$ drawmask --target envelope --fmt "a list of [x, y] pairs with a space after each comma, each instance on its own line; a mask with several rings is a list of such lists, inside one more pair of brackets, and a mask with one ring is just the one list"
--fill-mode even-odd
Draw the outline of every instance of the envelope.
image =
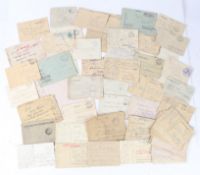
[[67, 27], [72, 24], [76, 16], [77, 12], [77, 8], [75, 7], [55, 7], [50, 9], [50, 24], [51, 28], [63, 28]]
[[76, 39], [75, 44], [75, 46], [73, 50], [72, 49], [72, 54], [74, 59], [101, 59], [101, 40], [98, 38], [84, 38], [82, 39]]
[[82, 60], [82, 75], [91, 76], [103, 76], [104, 74], [104, 59], [99, 59], [95, 60], [95, 59], [93, 60]]
[[158, 56], [158, 58], [161, 58], [165, 60], [170, 59], [179, 59], [180, 56], [177, 54], [169, 50], [162, 47], [161, 46], [160, 52]]
[[147, 35], [156, 35], [156, 31], [155, 26], [157, 18], [157, 14], [151, 12], [138, 10], [132, 9], [123, 8], [122, 11], [122, 27], [127, 28], [138, 29], [140, 33], [141, 32]]
[[56, 123], [56, 143], [72, 143], [87, 142], [88, 140], [87, 135], [86, 128], [84, 123], [70, 123], [67, 121], [63, 120], [63, 121]]
[[104, 166], [119, 165], [120, 163], [120, 146], [119, 142], [88, 142], [87, 146], [88, 154], [88, 165], [91, 166]]
[[77, 76], [69, 79], [68, 84], [69, 82], [68, 91], [68, 95], [70, 99], [74, 99], [91, 98], [99, 98], [103, 97], [103, 79], [102, 77], [94, 76]]
[[25, 145], [19, 145], [18, 148], [18, 164], [19, 168], [33, 168], [45, 166], [54, 166], [55, 164], [54, 147], [53, 143], [45, 143], [41, 144]]
[[147, 53], [153, 55], [158, 55], [160, 51], [160, 45], [156, 43], [156, 36], [152, 36], [146, 35], [143, 33], [139, 33], [139, 39], [138, 43], [139, 47], [139, 50]]
[[119, 53], [118, 55], [118, 50], [120, 50], [120, 54], [127, 55], [127, 56], [123, 58], [132, 58], [135, 53], [135, 49], [138, 48], [138, 30], [130, 29], [124, 29], [115, 28], [111, 29], [108, 29], [107, 38], [107, 57], [115, 57], [120, 58]]
[[62, 112], [63, 117], [65, 121], [65, 122], [72, 123], [83, 123], [87, 121], [89, 119], [93, 117], [97, 116], [96, 107], [95, 101], [91, 99], [84, 99], [77, 102], [74, 102], [70, 104], [63, 106], [61, 110]]
[[157, 111], [158, 105], [159, 107], [159, 103], [155, 101], [145, 99], [145, 98], [134, 96], [132, 96], [130, 100], [127, 113], [129, 114], [127, 115], [130, 115], [144, 117], [152, 119], [155, 119]]
[[23, 126], [22, 124], [22, 131], [23, 143], [26, 144], [33, 144], [40, 143], [51, 142], [55, 142], [55, 123], [53, 122], [49, 123], [45, 123], [41, 124], [31, 125]]
[[140, 142], [134, 141], [120, 141], [120, 162], [123, 164], [140, 163], [144, 163], [151, 162], [151, 144], [147, 143]]
[[194, 88], [193, 87], [174, 78], [170, 77], [167, 77], [169, 78], [165, 81], [164, 86], [164, 92], [166, 96], [175, 97], [186, 102], [186, 103], [189, 102], [194, 92]]
[[153, 124], [155, 121], [155, 120], [147, 118], [140, 117], [136, 116], [129, 116], [128, 119], [128, 124], [126, 133], [125, 138], [125, 140], [140, 140], [148, 142], [150, 139], [150, 130], [153, 125]]
[[110, 79], [122, 81], [127, 83], [132, 84], [138, 81], [139, 77], [140, 66], [140, 62], [136, 59], [122, 59], [106, 58], [105, 60], [104, 77], [108, 79]]
[[192, 74], [193, 70], [193, 68], [191, 66], [187, 65], [176, 59], [172, 59], [174, 58], [165, 60], [164, 66], [163, 68], [162, 75], [160, 79], [161, 82], [165, 82], [165, 81], [168, 77], [172, 77], [185, 83], [187, 83]]
[[172, 108], [171, 109], [159, 113], [156, 121], [151, 129], [151, 133], [152, 137], [157, 137], [170, 144], [178, 149], [182, 149], [189, 141], [193, 134], [193, 130], [191, 126], [183, 119], [179, 113], [179, 112]]
[[28, 41], [36, 39], [40, 39], [41, 36], [50, 32], [49, 28], [48, 19], [49, 18], [42, 18], [33, 20], [29, 21], [23, 22], [17, 24], [19, 38], [21, 42], [24, 41]]
[[87, 151], [87, 143], [68, 143], [60, 144], [56, 143], [55, 148], [55, 154], [56, 164], [56, 168], [60, 168], [75, 167], [83, 167], [88, 166]]
[[36, 99], [38, 98], [38, 95], [37, 90], [35, 86], [34, 82], [33, 82], [20, 86], [17, 87], [12, 89], [9, 89], [9, 97], [10, 101], [13, 106], [18, 106], [20, 105]]
[[62, 120], [62, 116], [60, 110], [54, 97], [55, 96], [48, 95], [50, 96], [45, 96], [33, 101], [20, 105], [17, 109], [23, 125], [27, 125], [43, 123]]
[[73, 61], [73, 59], [70, 53], [66, 52], [63, 52], [50, 57], [40, 60], [38, 63], [42, 78], [40, 82], [40, 84], [41, 86], [45, 86], [71, 77], [77, 75], [77, 70]]
[[116, 95], [108, 94], [104, 94], [104, 98], [100, 99], [99, 98], [98, 110], [98, 114], [103, 114], [113, 112], [119, 112], [121, 111], [126, 112], [127, 110], [130, 99], [130, 97], [126, 96]]
[[125, 122], [125, 113], [123, 112], [116, 112], [112, 113], [109, 113], [97, 116], [98, 117], [90, 119], [86, 122], [86, 126], [88, 138], [89, 141], [116, 141], [123, 140], [125, 136], [126, 129]]
[[10, 65], [14, 65], [20, 63], [30, 61], [28, 62], [32, 62], [36, 60], [39, 60], [45, 57], [45, 53], [42, 47], [40, 42], [37, 40], [32, 40], [34, 41], [29, 41], [21, 43], [17, 45], [6, 48], [6, 51]]
[[155, 26], [158, 31], [163, 30], [167, 31], [168, 32], [178, 36], [179, 35], [183, 35], [184, 31], [186, 27], [186, 25], [181, 22], [178, 21], [162, 14], [158, 15], [157, 19], [156, 24]]
[[9, 86], [11, 89], [16, 87], [19, 86], [29, 83], [35, 80], [39, 80], [41, 78], [38, 66], [36, 62], [28, 63], [29, 62], [25, 62], [23, 63], [18, 64], [11, 66], [12, 67], [6, 69], [6, 73], [9, 85]]

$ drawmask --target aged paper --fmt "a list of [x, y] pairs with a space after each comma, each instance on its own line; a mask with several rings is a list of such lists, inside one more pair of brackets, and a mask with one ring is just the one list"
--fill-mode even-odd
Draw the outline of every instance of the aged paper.
[[156, 117], [157, 109], [159, 105], [159, 103], [154, 101], [145, 99], [145, 98], [134, 96], [132, 96], [129, 103], [128, 110], [128, 115], [138, 116], [143, 117], [154, 119]]
[[18, 32], [20, 41], [28, 41], [36, 39], [40, 39], [41, 36], [50, 32], [49, 28], [48, 19], [49, 18], [40, 18], [42, 19], [37, 19], [29, 21], [23, 22], [17, 24]]
[[128, 90], [130, 93], [136, 96], [139, 96], [150, 100], [157, 101], [161, 101], [162, 97], [164, 94], [164, 89], [163, 84], [162, 84], [157, 81], [153, 80], [149, 78], [142, 77], [142, 79], [140, 76], [140, 80], [136, 85], [132, 86], [129, 87]]
[[49, 123], [45, 123], [41, 124], [31, 125], [23, 126], [22, 124], [22, 129], [23, 143], [26, 144], [33, 144], [40, 143], [51, 142], [55, 142], [55, 123], [53, 122]]
[[93, 117], [97, 116], [95, 101], [90, 99], [84, 99], [77, 102], [76, 102], [63, 106], [62, 110], [61, 110], [63, 115], [64, 121], [70, 123], [83, 123], [89, 119]]
[[95, 60], [95, 59], [93, 60], [82, 60], [82, 75], [95, 76], [103, 76], [104, 74], [104, 59], [99, 59]]
[[129, 116], [128, 119], [128, 125], [125, 137], [125, 140], [140, 140], [149, 141], [150, 139], [150, 129], [155, 121], [155, 120], [147, 118], [140, 117], [136, 116]]
[[120, 142], [88, 142], [87, 146], [88, 154], [88, 165], [91, 166], [104, 166], [119, 165], [120, 163]]
[[126, 129], [125, 122], [125, 113], [123, 112], [116, 112], [112, 113], [109, 113], [97, 116], [96, 118], [89, 119], [86, 123], [87, 133], [89, 142], [90, 141], [116, 141], [123, 140], [125, 136]]
[[132, 9], [123, 8], [122, 11], [122, 25], [125, 29], [126, 28], [138, 29], [140, 33], [141, 32], [147, 35], [156, 35], [156, 31], [155, 26], [157, 18], [157, 14], [151, 12], [138, 10]]
[[165, 60], [164, 66], [163, 68], [162, 75], [160, 79], [161, 82], [165, 82], [165, 81], [168, 77], [172, 77], [185, 83], [187, 83], [192, 74], [193, 70], [193, 68], [191, 66], [187, 65], [176, 59], [172, 59], [174, 58]]
[[[135, 53], [135, 48], [138, 48], [138, 31], [133, 29], [121, 29], [116, 28], [112, 29], [108, 29], [107, 40], [107, 57], [115, 57], [120, 58], [120, 56], [121, 55], [122, 55], [125, 57], [126, 54], [126, 58], [132, 58]], [[120, 49], [120, 54], [118, 54], [118, 53]]]
[[41, 76], [40, 85], [43, 86], [54, 83], [73, 76], [77, 75], [77, 70], [74, 63], [73, 59], [70, 53], [66, 52], [63, 52], [50, 57], [40, 60], [38, 63], [41, 74]]
[[192, 116], [195, 111], [195, 108], [192, 106], [186, 103], [182, 100], [176, 99], [178, 98], [168, 97], [163, 97], [163, 98], [160, 104], [158, 109], [158, 113], [169, 110], [172, 108], [176, 109], [187, 122], [189, 123]]
[[56, 143], [55, 147], [55, 151], [56, 167], [59, 168], [76, 167], [84, 167], [88, 165], [87, 152], [87, 143], [68, 143], [60, 144]]
[[88, 140], [87, 135], [86, 128], [84, 123], [69, 123], [68, 121], [62, 120], [64, 121], [58, 122], [56, 124], [56, 143], [72, 143], [83, 142], [87, 142]]
[[68, 84], [69, 82], [68, 90], [68, 94], [69, 98], [73, 99], [90, 98], [99, 98], [103, 97], [103, 79], [102, 77], [90, 76], [77, 76], [69, 79]]
[[13, 46], [10, 47], [6, 49], [6, 51], [10, 65], [14, 65], [15, 64], [29, 61], [30, 62], [37, 60], [39, 60], [45, 57], [46, 55], [39, 40], [33, 40], [35, 41], [30, 41], [24, 42], [20, 44]]
[[105, 60], [104, 77], [110, 79], [122, 81], [126, 82], [131, 84], [138, 81], [139, 77], [140, 66], [140, 62], [136, 59], [118, 59], [106, 58]]
[[32, 82], [21, 86], [19, 86], [18, 87], [11, 89], [9, 89], [9, 97], [10, 101], [13, 106], [18, 106], [27, 102], [34, 100], [38, 98], [38, 95], [37, 90], [34, 83]]
[[186, 27], [186, 25], [180, 22], [166, 16], [161, 14], [160, 16], [159, 14], [156, 22], [156, 26], [155, 24], [157, 30], [160, 31], [160, 30], [164, 30], [175, 35], [181, 35], [183, 34]]
[[75, 46], [73, 50], [72, 49], [72, 54], [74, 59], [101, 59], [101, 40], [97, 38], [85, 38], [83, 39], [77, 39], [75, 42]]
[[62, 119], [61, 113], [54, 96], [50, 96], [45, 96], [36, 100], [18, 106], [18, 112], [19, 114], [23, 125], [35, 124], [48, 122], [51, 121], [58, 121]]
[[189, 102], [194, 92], [194, 88], [191, 86], [176, 79], [169, 77], [168, 78], [165, 82], [164, 85], [164, 91], [167, 96], [174, 97], [178, 98], [185, 101], [185, 102]]
[[25, 145], [19, 145], [18, 150], [18, 164], [19, 168], [30, 168], [46, 166], [54, 166], [55, 164], [54, 147], [53, 143], [47, 143], [43, 144]]
[[159, 31], [157, 35], [156, 42], [163, 47], [173, 52], [174, 52], [179, 55], [184, 55], [186, 49], [189, 42], [189, 39], [185, 37], [181, 36], [177, 36], [164, 30], [160, 31]]
[[170, 59], [179, 59], [180, 56], [177, 54], [167, 49], [163, 48], [162, 49], [161, 47], [160, 52], [158, 56], [158, 58], [161, 58], [165, 60]]
[[140, 163], [151, 162], [151, 145], [148, 143], [133, 141], [120, 141], [120, 160], [122, 164]]
[[99, 101], [98, 114], [101, 114], [113, 112], [117, 112], [121, 111], [126, 112], [127, 110], [130, 99], [130, 97], [126, 96], [110, 94], [104, 94], [104, 96], [101, 100], [100, 98]]
[[139, 50], [147, 53], [150, 54], [154, 55], [158, 55], [160, 51], [160, 44], [159, 46], [156, 42], [156, 36], [152, 36], [146, 35], [142, 33], [139, 33]]
[[11, 66], [11, 67], [6, 69], [6, 73], [9, 85], [9, 86], [11, 89], [16, 87], [19, 86], [29, 83], [35, 80], [39, 80], [41, 78], [38, 66], [36, 62], [29, 63], [27, 62], [23, 62], [25, 63], [21, 63]]
[[151, 131], [152, 136], [154, 137], [154, 136], [159, 138], [174, 146], [179, 149], [182, 149], [189, 141], [193, 134], [193, 130], [189, 124], [183, 119], [177, 110], [171, 109], [170, 110], [164, 111], [159, 113], [157, 119], [152, 128]]

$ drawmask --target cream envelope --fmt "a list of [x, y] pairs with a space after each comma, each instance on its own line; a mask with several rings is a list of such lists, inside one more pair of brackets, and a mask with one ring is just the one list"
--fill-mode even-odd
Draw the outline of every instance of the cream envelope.
[[33, 124], [44, 123], [52, 121], [59, 121], [63, 118], [62, 117], [60, 110], [54, 97], [55, 96], [48, 95], [50, 96], [45, 96], [33, 101], [18, 106], [18, 112], [19, 114], [23, 125], [28, 125]]
[[6, 69], [6, 73], [9, 85], [9, 86], [11, 89], [16, 87], [22, 85], [29, 83], [35, 80], [39, 80], [41, 78], [38, 66], [36, 62], [29, 63], [27, 62], [23, 62], [25, 63], [20, 63], [12, 66], [12, 67]]
[[136, 59], [120, 59], [106, 58], [105, 60], [104, 77], [108, 79], [110, 79], [122, 81], [127, 83], [132, 84], [138, 81], [139, 80], [140, 62]]
[[151, 144], [142, 142], [132, 141], [120, 141], [120, 160], [122, 164], [140, 163], [151, 162]]
[[48, 19], [49, 18], [40, 18], [42, 19], [37, 19], [29, 21], [23, 22], [17, 24], [18, 32], [20, 41], [28, 41], [36, 39], [40, 39], [41, 36], [50, 32], [49, 28]]
[[186, 103], [189, 102], [194, 92], [194, 88], [193, 87], [174, 78], [170, 77], [167, 77], [169, 78], [165, 81], [164, 86], [164, 91], [166, 96], [175, 97], [180, 99], [186, 102]]
[[158, 31], [163, 30], [164, 30], [175, 35], [181, 35], [183, 34], [186, 27], [186, 25], [167, 16], [161, 14], [159, 15], [158, 15], [157, 19], [156, 24], [155, 26]]
[[87, 146], [88, 154], [88, 165], [91, 166], [102, 166], [115, 165], [119, 165], [120, 163], [120, 143], [118, 142], [88, 142]]
[[103, 76], [104, 74], [104, 59], [98, 59], [96, 60], [82, 60], [82, 75], [91, 76]]
[[84, 123], [69, 123], [68, 121], [62, 120], [64, 121], [58, 122], [56, 124], [56, 143], [72, 143], [83, 142], [87, 142], [87, 134], [86, 130], [85, 125]]
[[193, 68], [191, 66], [187, 65], [176, 59], [168, 59], [166, 60], [165, 61], [162, 73], [162, 75], [160, 79], [160, 81], [164, 83], [165, 81], [168, 77], [172, 77], [185, 83], [187, 83], [192, 74], [193, 70]]
[[159, 105], [159, 103], [154, 101], [148, 100], [144, 98], [135, 96], [132, 96], [130, 100], [130, 102], [128, 108], [128, 115], [131, 115], [143, 117], [154, 119], [156, 117], [157, 109]]
[[19, 168], [30, 168], [46, 166], [54, 166], [55, 164], [54, 147], [53, 143], [47, 143], [43, 144], [25, 145], [19, 145], [18, 150], [18, 164]]
[[128, 125], [126, 133], [125, 140], [140, 140], [149, 141], [150, 139], [150, 129], [155, 121], [155, 120], [147, 118], [140, 117], [136, 116], [129, 116], [128, 119]]
[[39, 40], [32, 40], [34, 41], [30, 41], [24, 42], [20, 44], [13, 46], [10, 47], [6, 49], [6, 51], [10, 65], [14, 65], [15, 64], [29, 61], [30, 62], [32, 61], [41, 59], [45, 57], [46, 55], [43, 49]]
[[126, 96], [130, 96], [130, 93], [128, 91], [129, 84], [121, 81], [114, 80], [108, 79], [104, 79], [104, 94], [117, 95]]
[[159, 83], [158, 81], [152, 80], [153, 79], [146, 77], [142, 77], [141, 75], [140, 80], [135, 86], [130, 86], [128, 89], [128, 91], [132, 94], [136, 96], [138, 96], [151, 100], [160, 102], [164, 93], [164, 89], [163, 84]]
[[189, 44], [189, 39], [185, 37], [181, 36], [177, 36], [164, 30], [160, 30], [158, 33], [156, 40], [157, 43], [163, 47], [171, 51], [176, 53], [176, 54], [184, 56], [183, 55], [185, 54], [185, 50], [187, 49], [187, 45]]
[[94, 39], [89, 38], [85, 38], [83, 39], [78, 39], [75, 41], [75, 45], [73, 50], [72, 51], [72, 56], [73, 54], [74, 59], [101, 59], [101, 40], [97, 38], [92, 38]]
[[96, 109], [95, 101], [90, 99], [84, 99], [77, 102], [72, 103], [64, 106], [63, 107], [61, 110], [63, 115], [64, 121], [70, 123], [83, 123], [87, 120], [93, 117], [97, 116]]
[[160, 52], [158, 56], [158, 58], [161, 58], [165, 60], [170, 59], [179, 59], [180, 56], [177, 54], [167, 49], [163, 48], [162, 49], [161, 47]]
[[18, 106], [27, 102], [34, 100], [38, 98], [38, 95], [37, 90], [34, 83], [32, 82], [21, 86], [19, 86], [18, 87], [11, 89], [9, 89], [9, 97], [10, 101], [13, 106]]
[[131, 97], [126, 96], [116, 95], [108, 94], [104, 94], [104, 98], [100, 99], [99, 100], [98, 114], [103, 114], [113, 112], [119, 112], [121, 111], [126, 112], [127, 110], [130, 98]]
[[73, 24], [80, 27], [89, 29], [90, 30], [99, 31], [103, 31], [105, 29], [107, 22], [109, 18], [109, 14], [107, 13], [100, 12], [91, 10], [89, 9], [79, 8], [79, 9], [76, 16]]
[[178, 111], [177, 111], [172, 108], [172, 109], [165, 111], [159, 113], [156, 121], [151, 129], [151, 133], [152, 137], [158, 137], [158, 138], [163, 140], [172, 145], [178, 149], [182, 149], [189, 141], [193, 134], [193, 130], [191, 126], [182, 118]]
[[[107, 57], [128, 58], [132, 58], [135, 53], [135, 49], [138, 48], [138, 30], [130, 29], [124, 29], [115, 28], [111, 29], [108, 29], [107, 40]], [[120, 51], [120, 55], [118, 54], [119, 49]], [[125, 57], [120, 57], [123, 55]], [[125, 56], [126, 54], [126, 57]]]
[[75, 7], [55, 7], [50, 9], [50, 26], [51, 28], [55, 28], [58, 29], [67, 27], [72, 24], [76, 16], [77, 12], [77, 8]]
[[123, 140], [125, 136], [126, 129], [125, 122], [125, 113], [123, 112], [116, 112], [112, 113], [109, 113], [97, 116], [97, 117], [90, 119], [86, 122], [86, 124], [88, 139], [90, 141], [116, 141]]
[[22, 126], [22, 130], [23, 142], [25, 144], [33, 144], [40, 143], [51, 142], [55, 142], [55, 123], [53, 122], [49, 123], [47, 123], [32, 125]]
[[149, 54], [156, 55], [158, 55], [160, 51], [160, 44], [159, 46], [156, 42], [156, 36], [152, 36], [146, 35], [142, 33], [139, 33], [139, 50], [145, 52]]
[[68, 143], [60, 144], [56, 143], [55, 148], [55, 154], [56, 164], [56, 168], [60, 168], [75, 167], [84, 167], [88, 165], [87, 156], [87, 143]]
[[88, 76], [77, 76], [70, 78], [68, 82], [68, 94], [69, 98], [73, 99], [90, 98], [99, 98], [103, 97], [103, 79], [102, 77]]

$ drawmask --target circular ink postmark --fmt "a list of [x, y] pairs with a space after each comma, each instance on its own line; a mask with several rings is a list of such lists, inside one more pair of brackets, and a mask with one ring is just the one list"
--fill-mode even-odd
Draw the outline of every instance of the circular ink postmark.
[[47, 128], [45, 131], [46, 136], [47, 135], [51, 135], [53, 131], [51, 128]]

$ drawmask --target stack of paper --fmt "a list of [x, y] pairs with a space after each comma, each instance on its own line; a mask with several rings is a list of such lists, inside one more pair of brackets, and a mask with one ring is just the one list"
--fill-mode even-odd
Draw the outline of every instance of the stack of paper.
[[17, 107], [21, 123], [23, 142], [19, 147], [19, 166], [24, 168], [29, 167], [54, 165], [59, 168], [71, 167], [102, 166], [150, 162], [167, 163], [186, 161], [188, 144], [194, 132], [189, 123], [195, 109], [189, 104], [195, 89], [187, 83], [193, 71], [192, 67], [181, 62], [181, 57], [185, 53], [189, 40], [184, 34], [186, 25], [162, 14], [145, 11], [123, 8], [121, 14], [113, 14], [95, 11], [89, 9], [72, 7], [51, 8], [50, 15], [50, 27], [47, 17], [19, 23], [17, 25], [20, 43], [5, 49], [11, 66], [6, 71], [9, 87], [9, 97], [13, 106]]

